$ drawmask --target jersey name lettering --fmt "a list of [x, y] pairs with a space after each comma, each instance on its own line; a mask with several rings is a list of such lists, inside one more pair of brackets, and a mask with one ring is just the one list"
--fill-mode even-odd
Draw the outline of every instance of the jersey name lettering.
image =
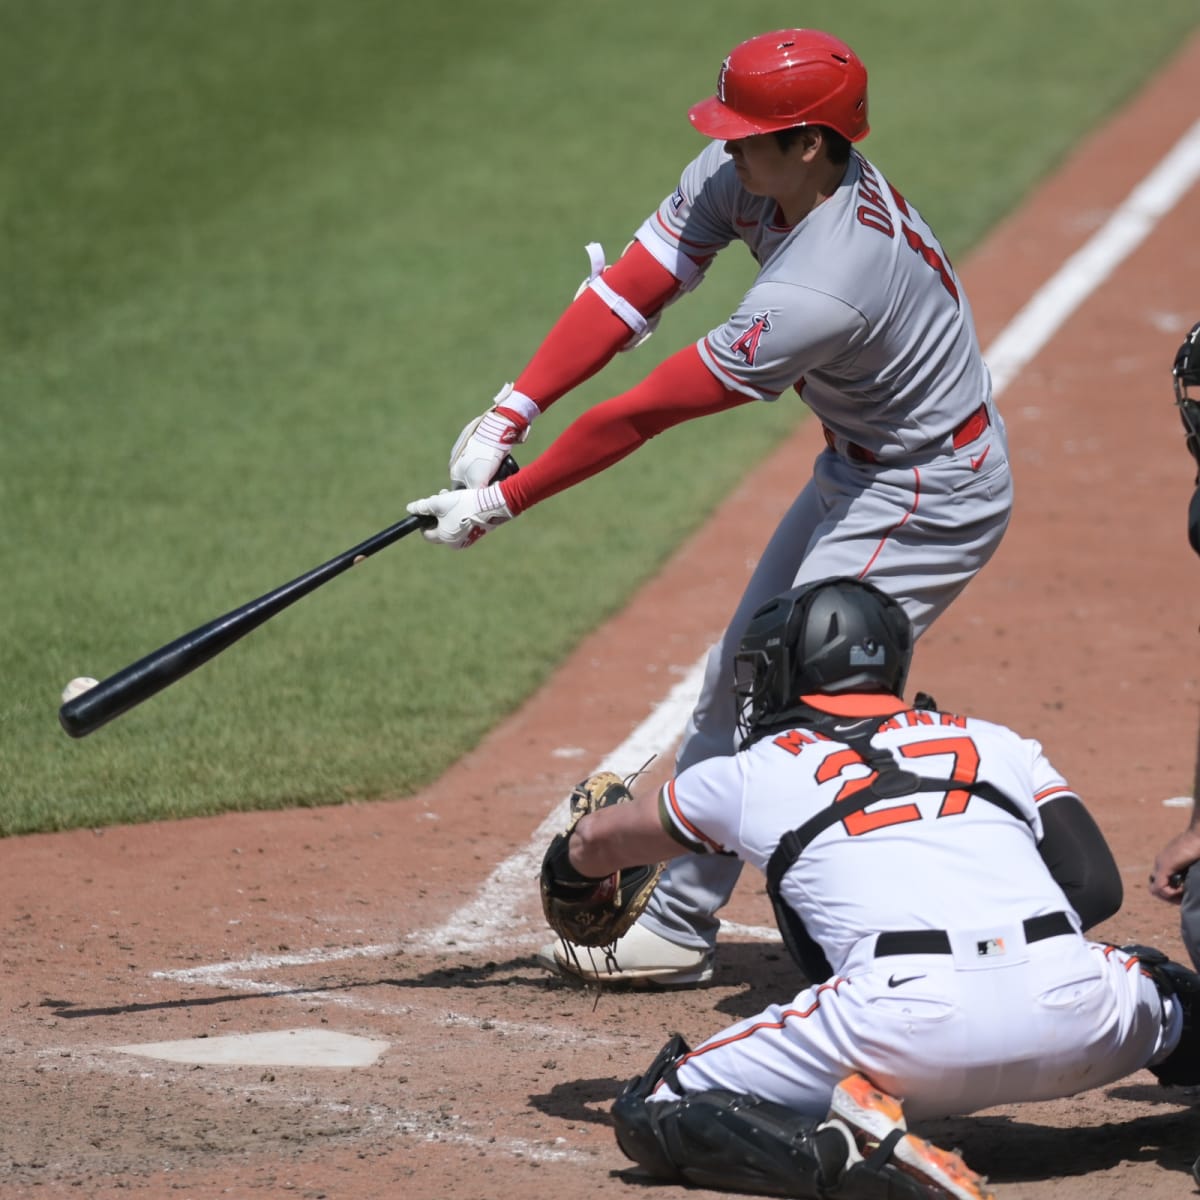
[[832, 740], [825, 735], [815, 732], [811, 734], [796, 730], [792, 730], [773, 739], [773, 744], [794, 756], [799, 755], [804, 746], [813, 744], [819, 741], [827, 741]]
[[857, 186], [858, 195], [863, 202], [856, 211], [857, 220], [865, 226], [876, 230], [891, 238], [895, 236], [895, 229], [882, 194], [878, 179], [865, 161], [860, 159], [860, 176]]
[[[901, 229], [906, 243], [938, 276], [944, 288], [957, 306], [960, 300], [958, 289], [949, 265], [941, 248], [935, 241], [925, 239], [907, 221], [915, 219], [911, 209], [900, 193], [888, 183], [887, 187], [899, 211], [906, 220], [901, 222]], [[865, 160], [859, 159], [860, 175], [856, 191], [862, 202], [856, 210], [856, 218], [863, 225], [894, 239], [896, 229], [884, 197], [879, 178]]]
[[935, 715], [939, 726], [966, 729], [966, 718], [948, 713], [933, 713], [923, 710], [910, 710], [888, 719], [879, 726], [879, 732], [901, 729], [900, 721], [904, 720], [904, 727], [912, 728], [921, 725], [932, 725]]

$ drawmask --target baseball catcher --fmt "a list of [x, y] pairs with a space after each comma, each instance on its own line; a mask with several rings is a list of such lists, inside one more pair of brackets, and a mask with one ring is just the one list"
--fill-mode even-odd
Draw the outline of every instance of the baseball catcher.
[[544, 914], [551, 929], [563, 940], [564, 952], [575, 957], [577, 947], [603, 949], [609, 956], [617, 940], [626, 933], [643, 910], [662, 872], [664, 863], [621, 868], [599, 878], [583, 875], [570, 864], [570, 847], [580, 821], [586, 815], [634, 800], [625, 781], [612, 772], [602, 771], [580, 782], [571, 793], [568, 827], [553, 839], [544, 856], [540, 876], [540, 889]]
[[1200, 1084], [1200, 978], [1155, 950], [1090, 942], [1082, 930], [1118, 911], [1121, 901], [1121, 873], [1087, 808], [1034, 741], [992, 722], [903, 700], [915, 637], [900, 603], [861, 579], [840, 577], [797, 586], [760, 606], [741, 635], [735, 670], [739, 752], [705, 759], [676, 774], [658, 793], [631, 798], [608, 779], [584, 790], [616, 799], [582, 815], [551, 845], [543, 878], [552, 889], [572, 883], [593, 907], [620, 886], [626, 864], [731, 853], [763, 872], [786, 945], [805, 970], [804, 987], [691, 1048], [677, 1033], [615, 1100], [611, 1113], [620, 1149], [654, 1178], [676, 1184], [821, 1200], [993, 1200], [986, 1182], [960, 1158], [912, 1134], [906, 1122], [960, 1116], [998, 1105], [1067, 1097], [1149, 1068], [1164, 1084]]

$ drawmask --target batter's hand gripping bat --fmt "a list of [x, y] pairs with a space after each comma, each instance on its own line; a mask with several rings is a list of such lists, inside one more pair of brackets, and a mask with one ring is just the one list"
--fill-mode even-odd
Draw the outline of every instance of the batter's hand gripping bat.
[[[436, 523], [433, 517], [411, 515], [295, 579], [235, 609], [200, 626], [152, 652], [63, 704], [59, 710], [59, 722], [69, 736], [80, 739], [184, 677], [274, 616], [361, 561], [419, 529]], [[506, 478], [519, 468], [509, 455], [496, 475], [496, 479]]]

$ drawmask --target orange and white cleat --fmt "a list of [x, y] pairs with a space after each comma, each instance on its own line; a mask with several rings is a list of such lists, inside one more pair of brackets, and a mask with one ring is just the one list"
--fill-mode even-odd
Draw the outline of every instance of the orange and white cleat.
[[828, 1126], [840, 1126], [850, 1139], [864, 1166], [878, 1170], [886, 1166], [914, 1179], [930, 1198], [951, 1198], [955, 1200], [995, 1200], [994, 1193], [988, 1189], [985, 1178], [969, 1168], [959, 1154], [946, 1151], [908, 1132], [901, 1104], [896, 1098], [882, 1091], [861, 1074], [854, 1074], [843, 1080], [833, 1092]]

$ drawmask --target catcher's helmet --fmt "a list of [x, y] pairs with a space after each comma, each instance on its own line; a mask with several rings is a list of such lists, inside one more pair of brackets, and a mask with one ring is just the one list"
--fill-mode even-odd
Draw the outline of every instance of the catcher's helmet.
[[870, 132], [867, 117], [867, 73], [864, 65], [850, 47], [831, 35], [811, 29], [789, 29], [756, 36], [736, 46], [720, 67], [716, 94], [690, 108], [689, 119], [700, 132], [714, 139], [735, 139], [803, 125], [825, 125], [855, 143]]
[[757, 609], [747, 628], [735, 657], [735, 693], [739, 707], [738, 728], [745, 740], [786, 727], [812, 715], [814, 709], [801, 698], [815, 694], [834, 695], [851, 692], [884, 692], [901, 696], [910, 666], [914, 639], [911, 623], [901, 604], [871, 584], [849, 577], [823, 580], [786, 591]]

